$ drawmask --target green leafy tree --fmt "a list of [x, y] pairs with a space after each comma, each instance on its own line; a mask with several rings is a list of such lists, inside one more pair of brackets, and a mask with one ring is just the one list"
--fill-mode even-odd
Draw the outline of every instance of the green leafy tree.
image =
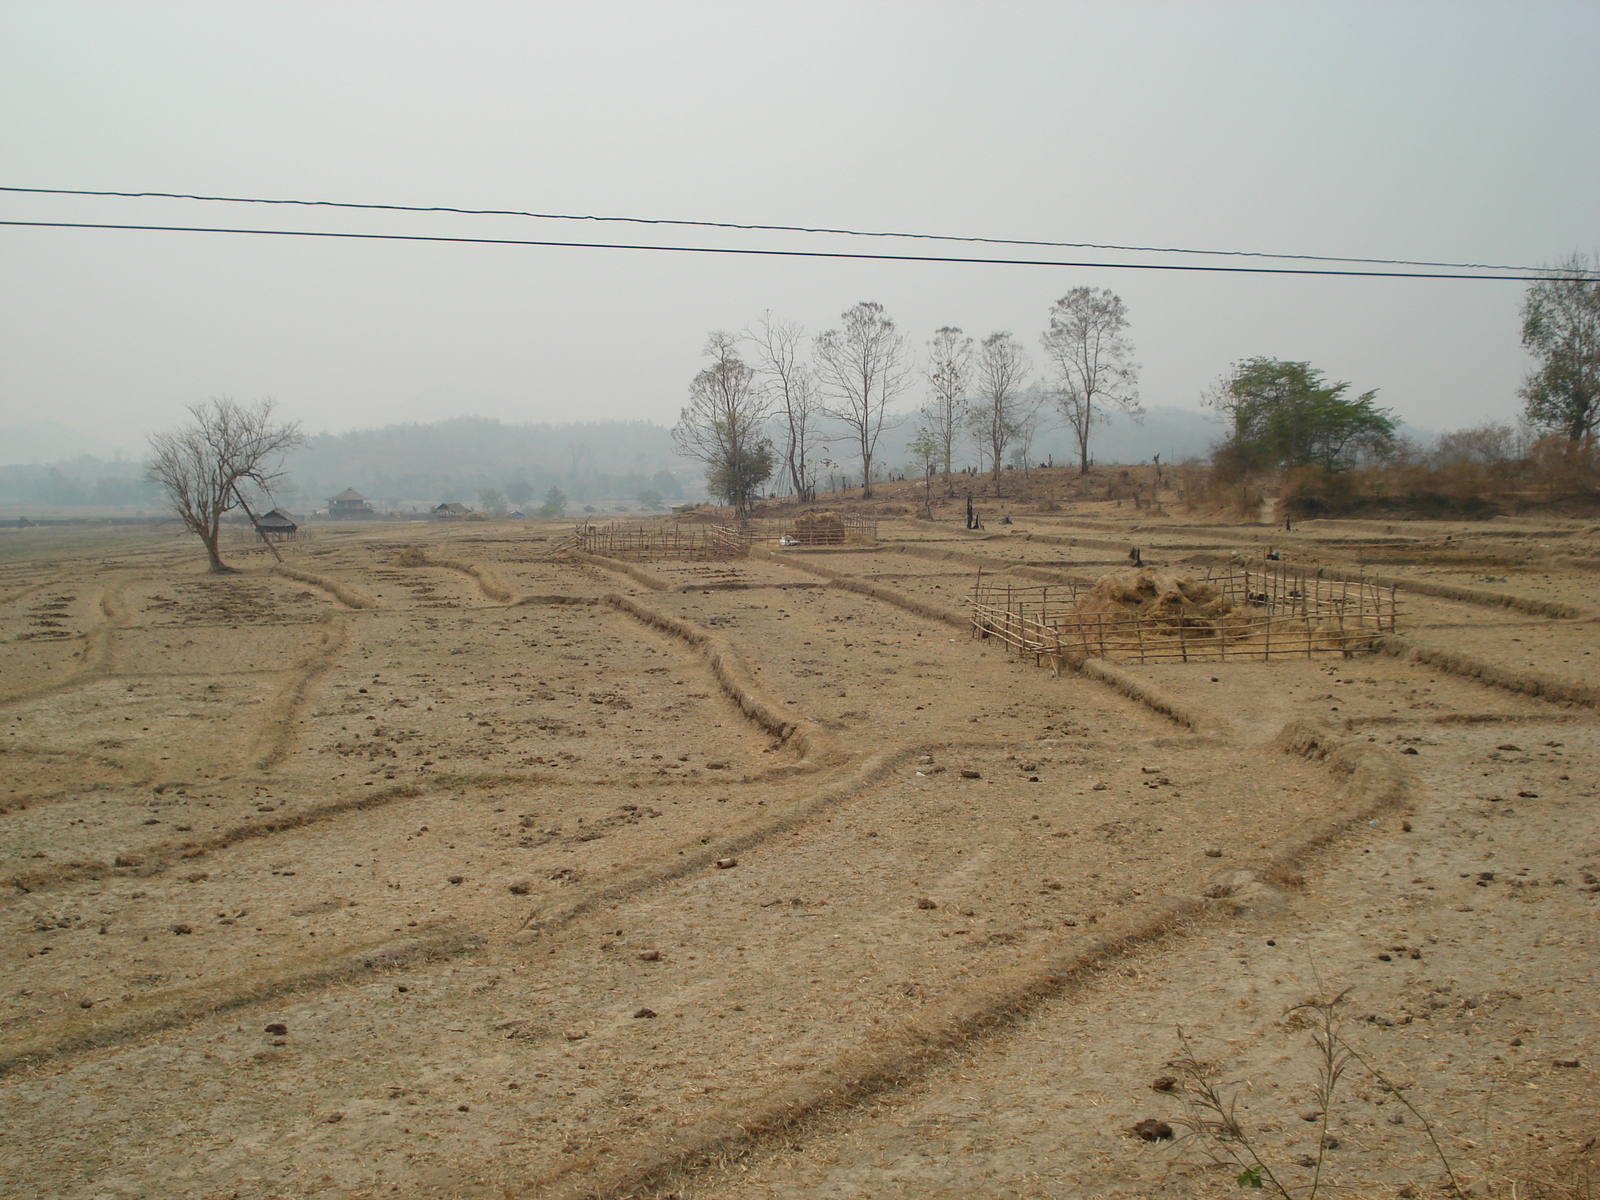
[[739, 515], [744, 515], [759, 496], [759, 489], [773, 474], [778, 461], [770, 441], [764, 439], [757, 444], [730, 451], [706, 473], [707, 488], [711, 495], [734, 508]]
[[565, 515], [565, 509], [568, 502], [568, 497], [558, 486], [552, 485], [546, 494], [545, 499], [539, 510], [539, 516], [544, 517], [560, 517]]
[[1550, 273], [1553, 277], [1530, 284], [1523, 306], [1522, 345], [1534, 355], [1537, 364], [1520, 389], [1528, 424], [1566, 438], [1571, 445], [1593, 440], [1600, 431], [1600, 275], [1585, 255], [1572, 254]]
[[1348, 382], [1328, 383], [1311, 364], [1258, 357], [1236, 364], [1203, 399], [1229, 422], [1231, 429], [1218, 461], [1237, 472], [1316, 465], [1333, 472], [1349, 468], [1357, 451], [1385, 453], [1395, 444], [1395, 428], [1390, 412], [1375, 405], [1376, 389], [1347, 400]]

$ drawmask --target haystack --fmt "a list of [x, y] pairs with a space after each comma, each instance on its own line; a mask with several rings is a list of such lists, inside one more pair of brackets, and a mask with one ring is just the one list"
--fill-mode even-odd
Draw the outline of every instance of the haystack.
[[1142, 568], [1101, 576], [1088, 594], [1077, 603], [1076, 610], [1085, 615], [1103, 614], [1138, 619], [1154, 627], [1218, 629], [1231, 625], [1232, 603], [1214, 587], [1190, 576]]
[[804, 513], [796, 518], [788, 535], [797, 545], [841, 545], [845, 543], [845, 523], [840, 515], [827, 511]]

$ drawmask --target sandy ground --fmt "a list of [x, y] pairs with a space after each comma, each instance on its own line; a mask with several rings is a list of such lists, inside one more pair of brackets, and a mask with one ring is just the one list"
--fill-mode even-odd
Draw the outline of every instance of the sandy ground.
[[[1150, 1090], [1181, 1055], [1181, 1026], [1273, 1172], [1290, 1189], [1310, 1180], [1297, 1161], [1330, 1135], [1321, 1180], [1366, 1195], [1426, 1194], [1445, 1171], [1417, 1116], [1427, 1117], [1462, 1187], [1506, 1195], [1569, 1170], [1594, 1147], [1600, 738], [1592, 709], [1562, 706], [1400, 657], [1119, 668], [1196, 719], [1188, 729], [1098, 679], [1023, 663], [929, 614], [961, 611], [975, 571], [1014, 564], [1090, 577], [1121, 565], [1131, 544], [1170, 564], [1273, 547], [1320, 562], [1598, 609], [1585, 525], [1314, 522], [1282, 535], [1087, 506], [977, 533], [903, 517], [883, 520], [878, 548], [622, 568], [550, 554], [556, 526], [333, 526], [289, 551], [284, 572], [255, 554], [238, 576], [206, 577], [194, 547], [167, 536], [23, 530], [0, 533], [0, 962], [1, 1193], [60, 1197], [1150, 1195], [1236, 1192], [1226, 1146], [1196, 1135], [1146, 1144], [1128, 1130], [1146, 1116], [1182, 1129], [1195, 1092]], [[1402, 633], [1496, 667], [1590, 685], [1600, 624], [1406, 592]], [[1323, 1123], [1306, 1121], [1314, 1065], [1296, 1003], [1347, 988], [1340, 1030], [1415, 1108], [1352, 1066]], [[830, 585], [838, 575], [880, 586], [877, 597]]]

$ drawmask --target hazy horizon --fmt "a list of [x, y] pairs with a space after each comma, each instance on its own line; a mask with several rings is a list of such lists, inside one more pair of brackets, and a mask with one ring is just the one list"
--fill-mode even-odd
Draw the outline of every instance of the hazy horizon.
[[[11, 186], [181, 192], [842, 227], [1093, 243], [1536, 265], [1599, 246], [1593, 197], [1600, 194], [1600, 11], [1587, 4], [634, 4], [580, 5], [11, 3], [0, 10], [0, 124]], [[54, 419], [131, 454], [206, 396], [271, 397], [313, 434], [472, 414], [506, 421], [675, 420], [708, 331], [750, 326], [768, 309], [820, 333], [857, 300], [881, 301], [917, 350], [938, 325], [1015, 332], [1034, 354], [1050, 303], [1075, 285], [1111, 287], [1127, 302], [1147, 406], [1198, 409], [1200, 392], [1234, 360], [1255, 355], [1309, 361], [1420, 427], [1446, 429], [1515, 417], [1525, 359], [1518, 342], [1522, 283], [1187, 274], [1111, 269], [706, 256], [630, 250], [344, 241], [189, 233], [0, 227], [5, 310], [0, 326], [0, 427]], [[968, 255], [983, 247], [625, 225], [0, 194], [0, 216], [14, 220], [172, 224], [762, 248]], [[1001, 256], [1149, 263], [1151, 255], [990, 247]]]

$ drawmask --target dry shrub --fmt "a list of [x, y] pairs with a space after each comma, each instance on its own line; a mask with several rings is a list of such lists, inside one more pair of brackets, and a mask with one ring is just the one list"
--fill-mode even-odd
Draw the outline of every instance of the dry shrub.
[[427, 565], [427, 559], [425, 553], [418, 547], [407, 547], [401, 550], [396, 560], [397, 565], [404, 567], [421, 567]]
[[1060, 504], [1053, 500], [1049, 499], [1045, 499], [1037, 504], [1036, 508], [1036, 512], [1041, 513], [1058, 513], [1062, 511]]

